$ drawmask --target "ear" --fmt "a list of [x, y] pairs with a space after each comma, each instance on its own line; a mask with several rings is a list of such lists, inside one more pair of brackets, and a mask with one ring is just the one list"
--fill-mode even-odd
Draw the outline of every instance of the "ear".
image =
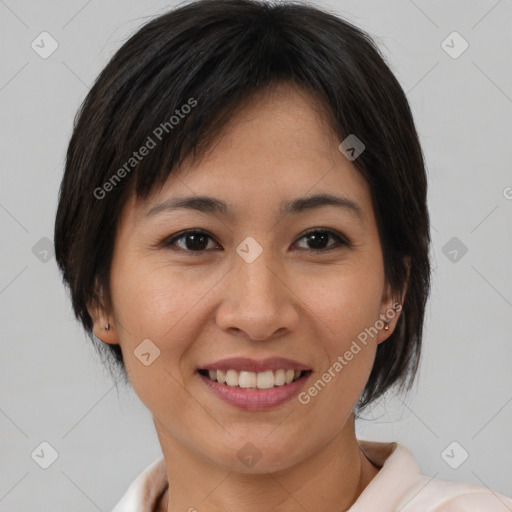
[[118, 330], [112, 314], [109, 314], [104, 298], [104, 294], [102, 289], [96, 279], [95, 292], [95, 297], [87, 307], [90, 316], [91, 316], [93, 323], [93, 332], [96, 337], [105, 343], [115, 345], [119, 344]]
[[[409, 281], [410, 269], [410, 258], [406, 257], [404, 260], [406, 266], [407, 272], [401, 295], [398, 297], [394, 296], [388, 283], [382, 297], [380, 313], [380, 320], [389, 320], [389, 323], [384, 323], [377, 336], [377, 344], [381, 343], [387, 339], [393, 333], [395, 329], [402, 311], [404, 301]], [[387, 330], [383, 329], [386, 324], [389, 328]]]

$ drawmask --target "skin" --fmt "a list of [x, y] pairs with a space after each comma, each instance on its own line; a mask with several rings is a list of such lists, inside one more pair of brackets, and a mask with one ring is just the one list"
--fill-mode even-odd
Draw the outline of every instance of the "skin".
[[[380, 469], [363, 455], [355, 435], [353, 408], [365, 386], [373, 364], [377, 346], [393, 333], [399, 314], [392, 317], [388, 330], [381, 329], [324, 389], [303, 406], [296, 398], [266, 411], [245, 411], [230, 405], [213, 395], [196, 373], [198, 367], [227, 357], [242, 356], [260, 359], [277, 355], [297, 360], [314, 369], [305, 389], [313, 384], [351, 345], [358, 335], [388, 313], [396, 299], [385, 282], [381, 247], [368, 185], [350, 161], [338, 150], [339, 140], [319, 114], [319, 105], [306, 93], [283, 83], [270, 91], [261, 92], [235, 116], [201, 161], [188, 161], [146, 200], [130, 199], [123, 210], [118, 228], [111, 270], [112, 311], [90, 308], [96, 336], [106, 343], [121, 345], [131, 384], [139, 397], [152, 414], [166, 465], [170, 489], [161, 498], [155, 510], [173, 512], [189, 510], [267, 512], [331, 511], [348, 509]], [[201, 194], [227, 201], [233, 209], [233, 217], [182, 209], [146, 217], [150, 208], [170, 197]], [[325, 206], [286, 217], [279, 213], [280, 202], [321, 192], [347, 196], [361, 207], [364, 219], [336, 206]], [[323, 253], [303, 234], [312, 228], [328, 229], [349, 239], [353, 247], [344, 246], [331, 236], [320, 247], [336, 247]], [[150, 366], [144, 366], [133, 353], [143, 339], [149, 339], [162, 351]], [[179, 232], [194, 228], [209, 233], [200, 250], [186, 237], [167, 248], [163, 242]], [[250, 235], [264, 250], [250, 265], [236, 253], [237, 246]], [[244, 466], [236, 454], [249, 441], [261, 452], [261, 459], [251, 468]]]

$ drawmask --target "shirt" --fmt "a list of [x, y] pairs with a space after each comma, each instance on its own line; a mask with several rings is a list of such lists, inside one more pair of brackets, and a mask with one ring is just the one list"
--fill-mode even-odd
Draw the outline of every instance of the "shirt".
[[[462, 483], [444, 481], [426, 476], [421, 474], [419, 467], [411, 452], [405, 446], [395, 443], [384, 443], [359, 440], [360, 447], [369, 460], [381, 468], [347, 512], [512, 512], [512, 499], [485, 487]], [[167, 475], [163, 456], [146, 468], [132, 483], [112, 512], [153, 512], [158, 499], [167, 487]]]

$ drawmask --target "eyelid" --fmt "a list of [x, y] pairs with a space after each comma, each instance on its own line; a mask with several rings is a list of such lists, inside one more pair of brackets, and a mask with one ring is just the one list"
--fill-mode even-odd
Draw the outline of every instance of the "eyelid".
[[[311, 233], [324, 232], [330, 235], [338, 241], [338, 244], [335, 244], [324, 249], [298, 249], [300, 250], [319, 254], [326, 253], [334, 249], [340, 248], [340, 245], [350, 248], [354, 245], [346, 236], [331, 228], [315, 227], [316, 228], [311, 228], [299, 235], [294, 244]], [[165, 248], [171, 247], [189, 254], [200, 254], [208, 251], [205, 250], [197, 251], [187, 250], [176, 246], [174, 243], [189, 234], [205, 235], [216, 243], [218, 244], [214, 236], [207, 231], [200, 228], [189, 228], [164, 239], [161, 244]]]
[[206, 250], [198, 251], [194, 251], [183, 249], [179, 247], [174, 243], [187, 235], [193, 234], [198, 235], [204, 235], [214, 241], [218, 244], [214, 237], [209, 232], [199, 228], [189, 228], [165, 238], [160, 245], [164, 248], [176, 248], [176, 249], [189, 254], [198, 254], [206, 252]]
[[[348, 247], [352, 247], [353, 244], [346, 236], [334, 229], [328, 228], [316, 227], [308, 230], [300, 235], [297, 240], [299, 240], [311, 233], [320, 232], [325, 232], [329, 234], [333, 235], [334, 238], [338, 238], [341, 242]], [[328, 248], [323, 250], [310, 250], [316, 252], [328, 251]]]

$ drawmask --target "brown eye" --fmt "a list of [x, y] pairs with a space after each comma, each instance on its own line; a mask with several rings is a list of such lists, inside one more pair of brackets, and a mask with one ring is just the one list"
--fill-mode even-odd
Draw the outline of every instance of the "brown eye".
[[[321, 252], [328, 251], [343, 246], [351, 247], [352, 245], [346, 238], [330, 230], [325, 229], [314, 229], [304, 234], [299, 240], [305, 239], [308, 246], [300, 249], [315, 252]], [[163, 244], [166, 247], [176, 247], [186, 252], [193, 253], [205, 252], [205, 250], [213, 247], [208, 247], [208, 242], [214, 239], [207, 233], [200, 230], [187, 230], [164, 241]], [[329, 243], [330, 238], [334, 240], [334, 243]]]
[[[302, 239], [306, 239], [308, 245], [309, 246], [303, 249], [319, 252], [330, 250], [341, 245], [350, 246], [351, 244], [343, 237], [330, 230], [315, 229], [308, 232], [300, 238]], [[327, 245], [331, 236], [337, 243]]]
[[[196, 230], [189, 230], [171, 238], [164, 242], [164, 246], [174, 246], [176, 245], [181, 249], [191, 252], [201, 252], [208, 247], [208, 240], [212, 237], [205, 232]], [[175, 243], [182, 240], [183, 240], [183, 246], [178, 245]]]

